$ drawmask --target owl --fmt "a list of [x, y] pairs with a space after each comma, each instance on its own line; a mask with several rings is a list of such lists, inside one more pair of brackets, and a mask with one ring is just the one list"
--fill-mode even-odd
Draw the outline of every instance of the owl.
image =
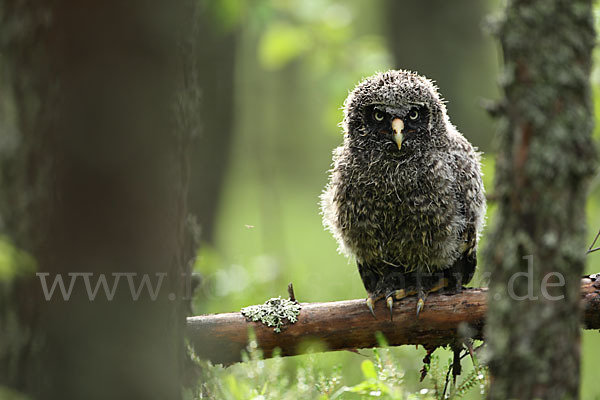
[[484, 224], [486, 206], [479, 154], [450, 121], [444, 103], [432, 81], [415, 73], [404, 70], [391, 70], [365, 79], [350, 93], [344, 104], [343, 144], [333, 151], [333, 164], [328, 183], [321, 197], [321, 206], [324, 224], [338, 242], [340, 252], [356, 260], [358, 271], [368, 295], [366, 303], [374, 317], [373, 304], [385, 297], [392, 318], [394, 300], [417, 295], [416, 315], [422, 310], [428, 293], [440, 290], [457, 291], [472, 279], [476, 266], [477, 243]]

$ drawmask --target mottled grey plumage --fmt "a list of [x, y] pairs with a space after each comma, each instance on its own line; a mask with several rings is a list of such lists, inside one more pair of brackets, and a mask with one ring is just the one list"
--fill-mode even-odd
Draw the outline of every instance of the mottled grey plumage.
[[[358, 85], [345, 101], [344, 143], [334, 151], [330, 180], [321, 198], [324, 225], [334, 234], [342, 253], [355, 257], [371, 302], [385, 296], [400, 298], [416, 292], [421, 300], [443, 278], [448, 279], [443, 286], [464, 284], [473, 277], [477, 240], [483, 226], [486, 205], [480, 167], [480, 156], [451, 123], [446, 113], [446, 108], [430, 80], [409, 71], [397, 70], [374, 75]], [[396, 129], [403, 132], [397, 136], [392, 128], [392, 120]]]

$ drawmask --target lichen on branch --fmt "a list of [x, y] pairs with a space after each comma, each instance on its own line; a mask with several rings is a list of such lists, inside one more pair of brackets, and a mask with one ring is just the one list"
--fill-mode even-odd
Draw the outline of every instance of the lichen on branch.
[[278, 297], [276, 298], [271, 298], [261, 305], [254, 305], [243, 308], [241, 312], [246, 318], [254, 322], [260, 322], [269, 327], [274, 327], [274, 332], [278, 333], [281, 332], [281, 327], [287, 323], [293, 324], [297, 321], [301, 306], [296, 302]]

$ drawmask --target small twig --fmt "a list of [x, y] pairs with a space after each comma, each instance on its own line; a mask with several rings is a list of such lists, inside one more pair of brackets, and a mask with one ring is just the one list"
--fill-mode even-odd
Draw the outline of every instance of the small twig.
[[449, 377], [453, 367], [453, 365], [450, 365], [446, 374], [445, 381], [445, 383], [441, 398], [443, 399], [447, 398], [445, 396], [450, 378]]
[[452, 368], [453, 372], [453, 383], [456, 384], [456, 377], [461, 374], [462, 370], [461, 363], [461, 357], [462, 345], [461, 343], [461, 348], [453, 348], [453, 364]]
[[589, 254], [600, 250], [600, 247], [599, 247], [592, 249], [588, 250], [586, 254]]
[[[461, 366], [460, 361], [468, 355], [470, 355], [474, 366], [475, 366], [474, 352], [480, 349], [483, 345], [483, 344], [474, 349], [473, 348], [471, 339], [463, 343], [467, 347], [463, 355], [460, 354], [461, 350], [453, 349], [454, 353], [453, 362], [449, 367], [446, 374], [444, 389], [442, 394], [442, 398], [444, 400], [450, 378], [450, 374], [452, 371], [453, 381], [456, 385], [456, 376], [461, 374]], [[454, 372], [457, 371], [458, 373]]]
[[294, 292], [293, 283], [289, 282], [287, 290], [288, 288], [289, 299], [290, 301], [298, 303], [297, 302]]
[[422, 382], [426, 376], [427, 376], [429, 367], [431, 362], [431, 356], [433, 353], [438, 347], [439, 346], [436, 346], [430, 349], [425, 348], [426, 350], [426, 355], [423, 360], [423, 366], [420, 372], [421, 373], [420, 378], [420, 382]]
[[600, 247], [593, 249], [593, 247], [596, 243], [598, 239], [600, 236], [600, 230], [599, 230], [592, 243], [589, 247], [587, 253], [585, 254], [589, 254], [596, 251], [600, 250]]
[[475, 365], [474, 352], [473, 348], [473, 344], [472, 340], [467, 338], [467, 339], [465, 342], [466, 348], [467, 346], [468, 353], [465, 353], [465, 355], [463, 357], [467, 355], [468, 354], [470, 355], [473, 365]]

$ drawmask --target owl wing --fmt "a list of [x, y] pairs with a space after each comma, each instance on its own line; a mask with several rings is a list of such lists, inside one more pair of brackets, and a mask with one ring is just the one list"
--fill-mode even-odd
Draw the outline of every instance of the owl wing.
[[460, 205], [460, 209], [466, 223], [462, 235], [463, 243], [460, 249], [460, 255], [451, 268], [455, 271], [462, 274], [462, 284], [468, 283], [472, 278], [477, 262], [476, 256], [478, 239], [484, 224], [486, 205], [484, 188], [481, 176], [480, 155], [462, 135], [458, 134], [453, 137], [453, 147], [451, 151], [454, 157], [455, 165], [457, 192], [457, 199]]

